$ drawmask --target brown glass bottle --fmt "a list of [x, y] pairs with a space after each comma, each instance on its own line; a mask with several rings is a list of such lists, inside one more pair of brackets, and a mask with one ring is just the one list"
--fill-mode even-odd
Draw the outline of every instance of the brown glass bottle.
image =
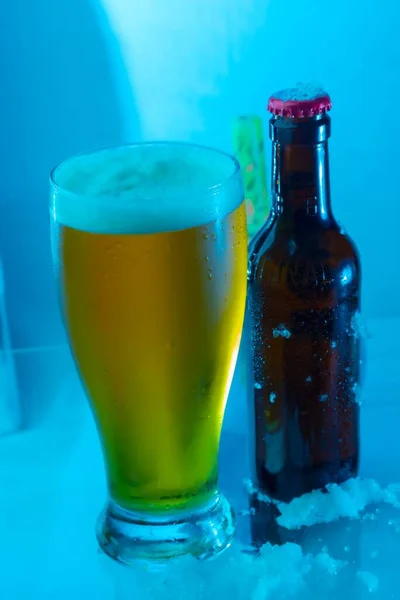
[[357, 330], [357, 319], [360, 308], [360, 265], [355, 245], [334, 219], [330, 199], [328, 140], [330, 135], [329, 98], [323, 91], [315, 97], [296, 101], [296, 90], [291, 90], [272, 97], [269, 107], [275, 113], [270, 121], [270, 136], [273, 141], [272, 196], [273, 205], [269, 219], [250, 244], [248, 278], [249, 378], [248, 394], [251, 419], [251, 458], [253, 465], [253, 476], [259, 488], [270, 497], [285, 501], [333, 482], [339, 483], [357, 474], [359, 458], [359, 406], [357, 401], [360, 361], [360, 342]]

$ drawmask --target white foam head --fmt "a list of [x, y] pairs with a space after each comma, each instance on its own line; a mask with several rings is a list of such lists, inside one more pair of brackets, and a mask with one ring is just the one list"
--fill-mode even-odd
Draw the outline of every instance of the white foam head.
[[122, 146], [93, 152], [67, 159], [52, 171], [51, 212], [56, 221], [76, 229], [99, 233], [150, 233], [172, 231], [202, 225], [225, 216], [239, 206], [243, 199], [242, 184], [238, 163], [230, 155], [194, 144], [167, 143], [150, 143]]

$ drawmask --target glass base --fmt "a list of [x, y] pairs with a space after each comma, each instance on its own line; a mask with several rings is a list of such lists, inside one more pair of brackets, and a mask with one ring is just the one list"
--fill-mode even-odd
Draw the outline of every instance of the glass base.
[[233, 511], [229, 503], [223, 496], [219, 496], [216, 501], [195, 512], [184, 511], [176, 512], [170, 512], [165, 516], [144, 514], [129, 511], [120, 507], [111, 501], [99, 517], [97, 529], [97, 538], [101, 548], [107, 555], [124, 564], [132, 564], [138, 561], [165, 561], [172, 558], [187, 554], [199, 559], [210, 559], [229, 547], [235, 532], [235, 519]]

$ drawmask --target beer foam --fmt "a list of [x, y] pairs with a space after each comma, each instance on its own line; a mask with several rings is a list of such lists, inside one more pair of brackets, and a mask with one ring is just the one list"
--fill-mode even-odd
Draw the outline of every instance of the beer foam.
[[172, 231], [202, 225], [225, 216], [239, 206], [243, 199], [242, 185], [238, 163], [227, 154], [204, 147], [177, 143], [146, 143], [102, 150], [73, 157], [60, 164], [52, 173], [52, 187], [51, 208], [54, 219], [58, 222], [76, 229], [97, 233], [151, 233]]

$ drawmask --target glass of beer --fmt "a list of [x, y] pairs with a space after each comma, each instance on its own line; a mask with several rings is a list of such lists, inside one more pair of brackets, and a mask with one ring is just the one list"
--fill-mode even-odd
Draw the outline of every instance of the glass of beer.
[[109, 494], [106, 507], [99, 519], [97, 534], [100, 546], [107, 554], [124, 563], [150, 559], [161, 560], [188, 553], [198, 558], [210, 558], [228, 546], [234, 534], [234, 517], [231, 507], [218, 490], [218, 452], [224, 412], [239, 349], [245, 306], [247, 263], [246, 219], [240, 168], [236, 160], [228, 154], [196, 145], [164, 142], [136, 144], [101, 150], [70, 158], [55, 168], [51, 175], [52, 250], [64, 319], [76, 365], [93, 410], [103, 450]]

